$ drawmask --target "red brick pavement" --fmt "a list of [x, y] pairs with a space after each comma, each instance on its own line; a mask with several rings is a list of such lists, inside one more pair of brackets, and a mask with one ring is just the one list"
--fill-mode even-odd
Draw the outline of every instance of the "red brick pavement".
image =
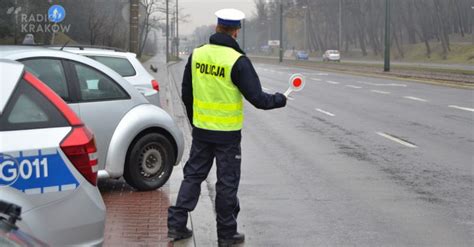
[[106, 205], [107, 211], [104, 241], [104, 246], [163, 246], [172, 247], [173, 243], [167, 238], [167, 209], [170, 205], [169, 196], [169, 183], [165, 184], [160, 190], [145, 192], [138, 192], [128, 185], [121, 179], [119, 180], [109, 179], [99, 182], [99, 188]]

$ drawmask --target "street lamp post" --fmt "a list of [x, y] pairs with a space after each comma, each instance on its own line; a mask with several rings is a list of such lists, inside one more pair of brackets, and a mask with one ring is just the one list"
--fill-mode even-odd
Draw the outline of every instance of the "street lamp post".
[[178, 12], [179, 14], [178, 9], [178, 0], [176, 0], [176, 56], [179, 57], [179, 31], [178, 33], [179, 29], [179, 24], [178, 17], [179, 19]]
[[385, 44], [384, 63], [384, 72], [389, 72], [390, 70], [390, 0], [386, 0], [385, 3], [386, 12], [385, 17]]
[[283, 60], [283, 12], [282, 1], [280, 1], [280, 34], [280, 38], [279, 55], [279, 62], [281, 63]]
[[304, 13], [304, 18], [303, 16], [304, 20], [304, 49], [306, 52], [307, 48], [307, 34], [308, 30], [307, 25], [307, 20], [308, 6], [304, 5], [306, 6], [301, 7], [305, 10]]
[[[471, 24], [471, 28], [472, 40], [473, 45], [474, 43], [474, 28]], [[474, 6], [471, 6], [471, 8], [474, 12]], [[473, 13], [472, 15], [474, 15]]]
[[170, 62], [169, 61], [169, 0], [166, 0], [166, 63]]
[[342, 0], [339, 0], [339, 25], [338, 42], [338, 48], [339, 52], [341, 51], [342, 41]]

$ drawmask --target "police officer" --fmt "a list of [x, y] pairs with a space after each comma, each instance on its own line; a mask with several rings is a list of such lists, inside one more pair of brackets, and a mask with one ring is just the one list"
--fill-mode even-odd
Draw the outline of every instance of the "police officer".
[[181, 185], [175, 206], [171, 206], [168, 211], [168, 237], [177, 240], [192, 237], [192, 231], [186, 228], [188, 212], [193, 211], [198, 201], [200, 193], [201, 184], [207, 177], [215, 157], [217, 168], [217, 176], [215, 206], [217, 217], [217, 229], [219, 246], [226, 246], [244, 242], [244, 235], [237, 232], [237, 216], [240, 209], [237, 194], [240, 179], [241, 159], [241, 131], [243, 124], [243, 97], [257, 108], [267, 110], [286, 106], [286, 98], [282, 93], [268, 94], [263, 92], [258, 76], [249, 59], [241, 49], [236, 41], [241, 25], [241, 21], [245, 16], [243, 12], [235, 9], [222, 9], [215, 13], [218, 18], [216, 33], [211, 36], [209, 44], [196, 48], [190, 56], [185, 68], [182, 85], [182, 99], [186, 108], [188, 117], [193, 126], [192, 135], [193, 139], [189, 158], [184, 168], [184, 179]]

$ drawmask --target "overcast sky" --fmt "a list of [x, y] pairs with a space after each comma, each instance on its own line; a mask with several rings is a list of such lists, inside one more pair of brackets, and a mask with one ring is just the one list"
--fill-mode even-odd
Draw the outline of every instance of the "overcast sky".
[[229, 1], [223, 0], [178, 0], [178, 5], [185, 13], [190, 15], [189, 22], [180, 24], [180, 34], [186, 35], [192, 33], [196, 27], [203, 25], [214, 24], [218, 21], [214, 14], [217, 10], [225, 8], [235, 8], [240, 10], [244, 12], [248, 18], [254, 13], [255, 5], [253, 0], [233, 0]]

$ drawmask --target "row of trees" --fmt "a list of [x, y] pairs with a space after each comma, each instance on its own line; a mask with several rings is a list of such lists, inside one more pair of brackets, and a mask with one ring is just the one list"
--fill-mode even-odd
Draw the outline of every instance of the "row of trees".
[[[284, 29], [283, 41], [286, 49], [296, 48], [312, 51], [323, 51], [329, 49], [339, 49], [346, 52], [355, 48], [365, 56], [371, 53], [375, 55], [383, 55], [384, 42], [385, 0], [254, 0], [256, 9], [254, 16], [246, 21], [246, 44], [248, 50], [259, 49], [267, 44], [268, 40], [279, 40], [280, 3], [282, 4]], [[474, 22], [474, 3], [470, 0], [391, 0], [391, 40], [392, 46], [397, 52], [399, 56], [404, 57], [404, 44], [424, 43], [426, 56], [430, 57], [432, 53], [432, 43], [436, 42], [441, 44], [444, 59], [450, 50], [450, 37], [454, 34], [461, 37], [473, 34]], [[339, 37], [339, 28], [341, 28], [342, 37]]]
[[[65, 8], [66, 12], [66, 18], [61, 24], [71, 26], [66, 35], [79, 44], [101, 45], [125, 49], [129, 49], [130, 11], [130, 0], [58, 0], [42, 1], [20, 0], [0, 0], [0, 39], [14, 38], [12, 43], [21, 43], [23, 38], [26, 34], [21, 29], [23, 24], [45, 25], [52, 24], [45, 20], [39, 23], [35, 17], [39, 15], [46, 15], [50, 6], [54, 4], [59, 4]], [[143, 51], [156, 52], [158, 45], [158, 30], [165, 31], [166, 1], [168, 1], [170, 21], [173, 21], [176, 11], [173, 0], [139, 0], [139, 56]], [[49, 44], [53, 41], [53, 32], [33, 32], [36, 43]], [[21, 18], [22, 14], [28, 16], [28, 20], [25, 24]], [[180, 15], [180, 20], [184, 22], [188, 16]], [[36, 20], [30, 21], [30, 15]], [[174, 27], [174, 21], [169, 25]], [[174, 28], [170, 30], [174, 32]]]

